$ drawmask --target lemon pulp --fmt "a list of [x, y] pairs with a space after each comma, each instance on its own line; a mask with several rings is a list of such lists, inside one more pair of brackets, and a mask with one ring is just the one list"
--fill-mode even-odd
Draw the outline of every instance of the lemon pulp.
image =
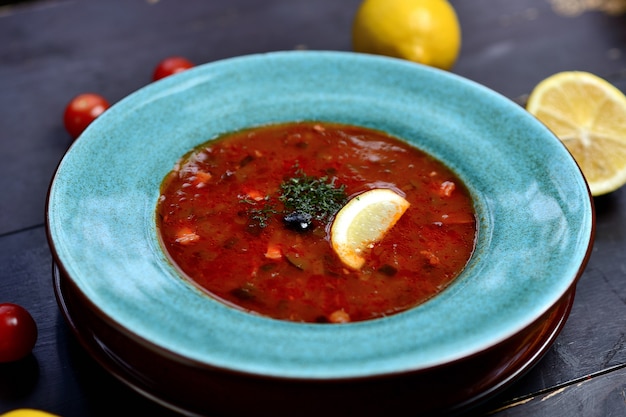
[[606, 194], [614, 191], [626, 183], [626, 96], [609, 82], [591, 73], [579, 71], [563, 71], [555, 74], [541, 81], [531, 92], [526, 106], [527, 110], [542, 122], [563, 142], [578, 164], [589, 186], [591, 194], [595, 196]]

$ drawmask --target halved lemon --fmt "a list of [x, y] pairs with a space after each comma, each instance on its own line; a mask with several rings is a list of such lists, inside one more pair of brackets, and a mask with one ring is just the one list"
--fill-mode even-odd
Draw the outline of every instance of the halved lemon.
[[332, 224], [330, 234], [332, 247], [344, 264], [351, 269], [357, 270], [361, 268], [365, 261], [364, 254], [375, 243], [380, 241], [384, 236], [396, 223], [408, 208], [410, 204], [405, 198], [390, 189], [372, 189], [353, 198], [338, 212]]
[[531, 92], [526, 106], [527, 110], [541, 121], [563, 142], [579, 165], [588, 183], [592, 195], [597, 196], [615, 191], [626, 183], [626, 96], [618, 89], [607, 81], [591, 73], [578, 71], [563, 71], [555, 74], [541, 81]]

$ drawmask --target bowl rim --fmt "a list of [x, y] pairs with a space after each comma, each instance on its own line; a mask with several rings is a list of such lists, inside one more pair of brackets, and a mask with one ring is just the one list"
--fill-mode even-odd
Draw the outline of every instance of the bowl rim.
[[[561, 299], [582, 275], [593, 245], [595, 215], [593, 200], [580, 169], [562, 143], [548, 129], [518, 105], [486, 87], [452, 73], [392, 58], [337, 51], [281, 51], [225, 59], [199, 66], [141, 88], [112, 106], [72, 144], [54, 172], [46, 201], [46, 229], [53, 259], [86, 297], [123, 330], [162, 348], [210, 366], [253, 374], [292, 378], [323, 379], [364, 377], [431, 368], [460, 359], [492, 347], [525, 328]], [[549, 287], [542, 292], [529, 288], [531, 284], [519, 285], [507, 300], [512, 311], [490, 311], [477, 291], [493, 291], [489, 285], [502, 290], [502, 283], [494, 279], [477, 284], [482, 273], [493, 272], [483, 259], [496, 246], [504, 258], [508, 244], [536, 255], [547, 247], [525, 247], [538, 232], [531, 224], [526, 231], [513, 230], [520, 222], [504, 217], [506, 209], [523, 215], [515, 205], [505, 204], [478, 186], [496, 187], [498, 183], [484, 175], [478, 180], [468, 177], [459, 155], [467, 148], [452, 152], [438, 138], [419, 136], [426, 150], [460, 172], [474, 196], [480, 216], [478, 249], [463, 274], [442, 294], [410, 311], [375, 320], [338, 325], [325, 325], [285, 322], [241, 312], [208, 297], [180, 279], [159, 248], [152, 215], [158, 190], [136, 192], [146, 184], [125, 180], [119, 186], [100, 172], [95, 179], [75, 179], [91, 167], [84, 158], [116, 153], [115, 147], [129, 140], [131, 150], [139, 149], [135, 142], [154, 132], [152, 128], [120, 139], [120, 129], [154, 123], [160, 130], [169, 125], [157, 113], [180, 107], [183, 97], [191, 103], [176, 114], [193, 126], [176, 137], [183, 140], [167, 152], [180, 158], [192, 144], [208, 140], [206, 129], [199, 132], [192, 112], [205, 108], [208, 88], [226, 96], [222, 120], [210, 129], [213, 136], [247, 126], [303, 118], [308, 112], [288, 106], [293, 100], [293, 85], [304, 90], [299, 102], [316, 105], [315, 117], [340, 112], [335, 121], [399, 130], [390, 133], [405, 139], [399, 132], [414, 129], [390, 113], [400, 111], [414, 101], [436, 103], [435, 109], [423, 109], [433, 121], [415, 115], [431, 129], [460, 134], [459, 129], [481, 129], [483, 124], [471, 125], [477, 118], [459, 111], [471, 101], [478, 102], [481, 118], [501, 121], [507, 134], [541, 146], [546, 155], [528, 155], [519, 145], [508, 142], [506, 150], [528, 158], [531, 164], [557, 163], [558, 168], [533, 179], [541, 189], [530, 197], [555, 206], [533, 208], [553, 227], [564, 227], [569, 258], [550, 259], [548, 271], [562, 274], [551, 282], [537, 273], [533, 278]], [[115, 236], [85, 239], [109, 227], [115, 232], [127, 226], [141, 229], [144, 234], [132, 242], [139, 255], [139, 265], [127, 256], [113, 265], [99, 263], [98, 254], [111, 253], [108, 245], [118, 243]], [[135, 206], [134, 221], [97, 211], [102, 201], [95, 193], [95, 189], [119, 198], [116, 192], [123, 188], [125, 198], [142, 206]], [[267, 115], [238, 118], [227, 113], [237, 108], [258, 109], [267, 105], [233, 93], [254, 86], [256, 92], [274, 91]], [[192, 335], [184, 332], [171, 321], [163, 325], [164, 313], [148, 318], [168, 302], [176, 314], [195, 325]], [[378, 101], [391, 108], [372, 126], [363, 117], [349, 114], [342, 106], [364, 111]], [[141, 277], [157, 275], [158, 286], [150, 286], [131, 277], [121, 282], [113, 277], [138, 271]], [[459, 315], [477, 313], [482, 307], [480, 326], [469, 330], [474, 321]], [[453, 318], [455, 325], [435, 326], [432, 320], [437, 317]], [[567, 179], [562, 189], [545, 190], [555, 182], [551, 176]], [[128, 208], [119, 201], [107, 201], [104, 210]], [[520, 279], [519, 274], [501, 265], [497, 272]], [[96, 211], [104, 225], [87, 216], [85, 208]], [[201, 318], [191, 316], [181, 303], [190, 303]], [[437, 88], [454, 88], [459, 97], [443, 94]], [[492, 137], [478, 140], [480, 146], [494, 145]], [[501, 322], [488, 323], [493, 314], [499, 314]], [[572, 193], [578, 201], [574, 204], [564, 192]], [[167, 165], [154, 172], [167, 172], [173, 165]], [[531, 169], [516, 165], [528, 177]], [[111, 168], [118, 174], [126, 172], [117, 165]], [[444, 307], [459, 302], [473, 306]], [[314, 73], [293, 74], [313, 67]], [[88, 278], [92, 275], [104, 280], [102, 284]], [[549, 248], [566, 252], [554, 242]], [[342, 85], [357, 78], [357, 86]], [[361, 88], [376, 79], [370, 90]], [[132, 304], [133, 296], [144, 303]], [[169, 135], [177, 132], [168, 127]]]

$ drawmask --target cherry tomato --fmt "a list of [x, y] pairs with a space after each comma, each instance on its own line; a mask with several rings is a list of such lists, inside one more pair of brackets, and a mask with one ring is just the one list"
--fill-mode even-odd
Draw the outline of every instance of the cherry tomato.
[[173, 74], [184, 71], [190, 68], [194, 67], [194, 64], [186, 58], [178, 56], [172, 56], [174, 57], [169, 57], [163, 60], [157, 65], [153, 74], [153, 81], [161, 79]]
[[64, 113], [64, 124], [66, 129], [75, 140], [86, 128], [94, 120], [110, 107], [109, 103], [105, 98], [98, 94], [92, 93], [83, 93], [73, 98], [67, 106]]
[[0, 363], [12, 362], [26, 357], [32, 350], [36, 342], [38, 333], [37, 326], [34, 320], [30, 314], [26, 309], [19, 305], [11, 303], [0, 303]]

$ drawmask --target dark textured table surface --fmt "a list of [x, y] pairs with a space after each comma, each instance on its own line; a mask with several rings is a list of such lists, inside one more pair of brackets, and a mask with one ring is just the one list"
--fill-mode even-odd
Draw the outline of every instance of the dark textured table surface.
[[[16, 302], [30, 310], [39, 327], [39, 338], [31, 356], [17, 364], [0, 366], [0, 414], [14, 408], [33, 407], [66, 417], [124, 415], [172, 416], [176, 414], [148, 400], [105, 372], [77, 343], [57, 307], [52, 284], [52, 260], [45, 234], [44, 211], [47, 188], [56, 167], [72, 140], [62, 126], [63, 108], [74, 95], [88, 91], [99, 92], [113, 103], [149, 82], [155, 64], [168, 55], [183, 55], [198, 64], [250, 53], [295, 49], [351, 50], [350, 25], [360, 0], [177, 0], [42, 0], [0, 5], [0, 302]], [[596, 199], [596, 238], [591, 259], [579, 282], [572, 311], [563, 330], [540, 362], [528, 373], [478, 409], [468, 410], [468, 415], [521, 416], [626, 416], [626, 188]], [[539, 81], [557, 71], [584, 70], [604, 77], [626, 91], [626, 0], [470, 0], [453, 0], [463, 31], [463, 48], [453, 72], [478, 82], [520, 103]]]

